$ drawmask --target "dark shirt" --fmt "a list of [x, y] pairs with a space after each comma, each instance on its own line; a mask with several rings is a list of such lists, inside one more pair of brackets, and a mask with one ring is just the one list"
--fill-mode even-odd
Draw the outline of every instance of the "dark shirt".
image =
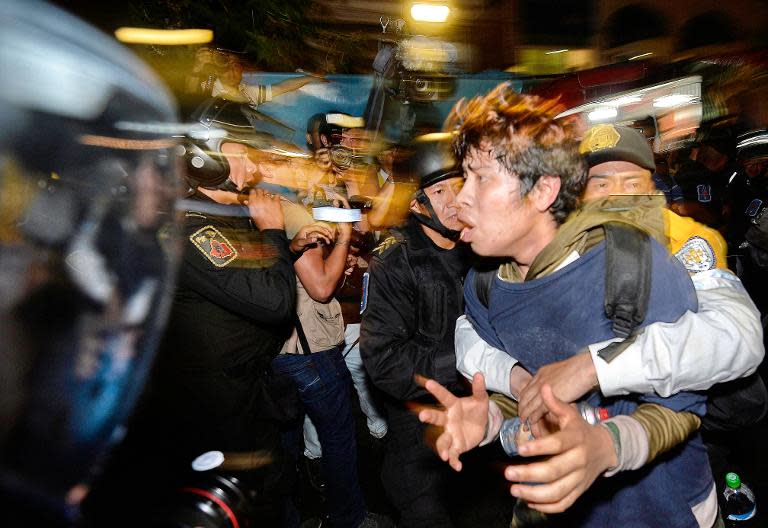
[[[283, 342], [290, 333], [295, 309], [295, 276], [285, 233], [281, 230], [267, 230], [261, 233], [254, 227], [246, 209], [239, 206], [222, 207], [199, 193], [193, 198], [201, 203], [200, 211], [188, 210], [185, 214], [183, 241], [183, 257], [166, 334], [164, 353], [177, 367], [226, 368], [256, 357], [266, 365], [278, 353]], [[213, 209], [217, 214], [209, 214], [208, 209]]]
[[403, 228], [395, 231], [396, 241], [390, 239], [389, 246], [376, 252], [370, 263], [367, 303], [362, 317], [361, 334], [361, 354], [366, 368], [375, 386], [383, 392], [391, 402], [408, 400], [425, 396], [427, 392], [413, 379], [416, 374], [434, 379], [451, 389], [459, 388], [455, 363], [454, 332], [456, 319], [463, 313], [463, 279], [469, 267], [469, 249], [461, 243], [449, 250], [437, 247], [425, 234], [420, 224], [411, 218]]

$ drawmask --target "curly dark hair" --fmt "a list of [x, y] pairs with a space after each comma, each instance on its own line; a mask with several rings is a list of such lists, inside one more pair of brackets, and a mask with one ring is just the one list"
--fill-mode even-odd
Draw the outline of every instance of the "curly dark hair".
[[560, 176], [561, 188], [549, 211], [560, 225], [567, 217], [577, 206], [587, 181], [587, 164], [578, 151], [577, 131], [572, 122], [555, 120], [555, 116], [564, 109], [558, 101], [516, 93], [509, 83], [503, 83], [486, 95], [458, 101], [451, 111], [445, 123], [445, 130], [454, 133], [453, 146], [458, 159], [462, 162], [471, 148], [489, 148], [508, 173], [519, 178], [523, 197], [535, 186], [540, 176], [546, 175]]

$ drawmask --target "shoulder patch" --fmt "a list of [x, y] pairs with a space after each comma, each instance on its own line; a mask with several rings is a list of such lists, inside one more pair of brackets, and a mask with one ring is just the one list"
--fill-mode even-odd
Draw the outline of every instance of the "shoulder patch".
[[212, 263], [217, 267], [224, 267], [236, 259], [238, 256], [237, 250], [221, 232], [211, 224], [198, 230], [188, 238], [196, 248]]
[[707, 240], [698, 236], [693, 236], [687, 240], [679, 250], [675, 253], [675, 257], [682, 263], [688, 272], [693, 274], [716, 268], [716, 258], [714, 250]]
[[699, 202], [704, 203], [708, 203], [712, 201], [711, 191], [711, 187], [707, 184], [700, 184], [696, 186], [697, 192], [697, 198]]
[[360, 314], [362, 315], [365, 311], [367, 307], [369, 286], [369, 272], [364, 272], [362, 280], [362, 295], [360, 305]]
[[762, 200], [755, 198], [750, 203], [745, 211], [746, 216], [755, 217], [760, 210], [762, 204]]
[[394, 236], [390, 236], [385, 239], [374, 249], [374, 253], [378, 255], [382, 255], [386, 250], [401, 243], [401, 240]]

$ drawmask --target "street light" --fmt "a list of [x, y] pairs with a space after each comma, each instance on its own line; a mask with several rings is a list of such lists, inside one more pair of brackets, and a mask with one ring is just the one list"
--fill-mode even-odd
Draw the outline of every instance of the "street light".
[[206, 29], [179, 29], [175, 30], [167, 29], [155, 29], [131, 27], [121, 27], [115, 31], [115, 35], [118, 40], [125, 43], [138, 44], [173, 45], [180, 45], [203, 44], [213, 41], [213, 31]]
[[412, 17], [415, 21], [423, 22], [442, 23], [446, 21], [450, 13], [450, 9], [448, 5], [437, 3], [414, 3], [411, 8], [410, 12]]

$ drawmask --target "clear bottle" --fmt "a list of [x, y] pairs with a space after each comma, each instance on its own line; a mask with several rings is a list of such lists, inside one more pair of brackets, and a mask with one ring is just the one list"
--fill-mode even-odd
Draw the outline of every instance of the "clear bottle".
[[725, 500], [724, 515], [726, 526], [737, 528], [748, 526], [748, 521], [754, 517], [756, 513], [756, 500], [753, 492], [746, 484], [742, 483], [740, 477], [735, 473], [731, 472], [726, 475], [726, 485], [723, 494]]

